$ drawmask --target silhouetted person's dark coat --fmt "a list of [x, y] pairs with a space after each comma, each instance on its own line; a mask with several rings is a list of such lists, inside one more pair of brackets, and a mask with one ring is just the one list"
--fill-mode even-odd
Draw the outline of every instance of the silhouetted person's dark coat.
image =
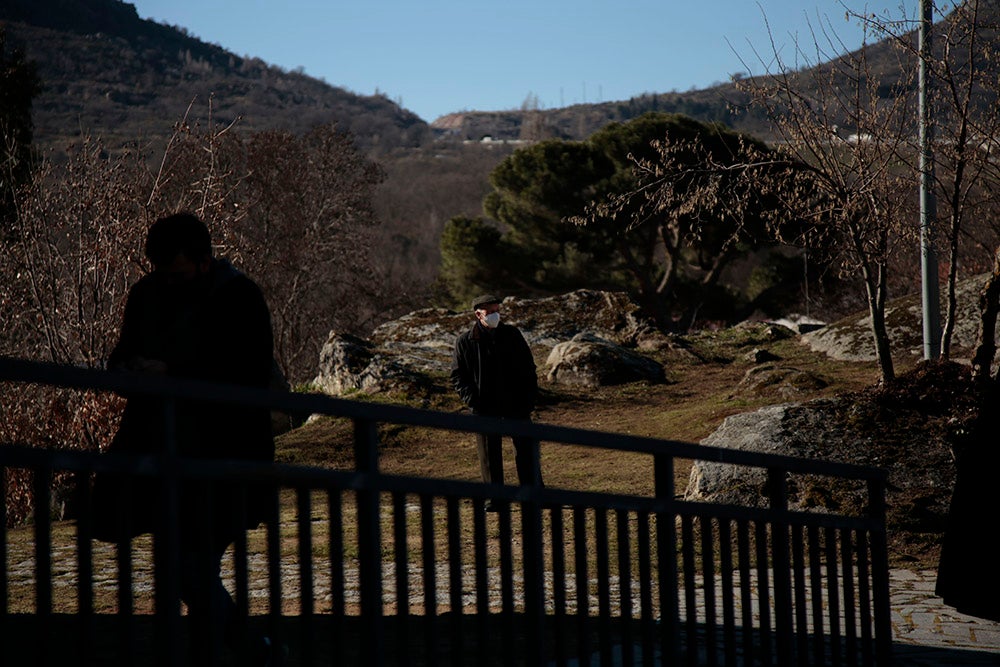
[[[164, 493], [169, 476], [146, 480], [133, 478], [131, 491], [112, 475], [98, 475], [94, 488], [96, 538], [125, 540], [141, 532], [153, 531], [157, 572], [176, 557], [180, 598], [187, 606], [191, 629], [191, 663], [216, 666], [224, 644], [244, 664], [269, 664], [279, 656], [275, 642], [250, 633], [221, 577], [222, 555], [246, 530], [259, 524], [276, 504], [275, 490], [258, 480], [246, 480], [228, 473], [238, 460], [273, 462], [274, 448], [269, 408], [226, 403], [226, 385], [266, 388], [270, 383], [273, 361], [273, 342], [269, 310], [258, 286], [226, 261], [213, 258], [209, 227], [193, 214], [181, 213], [158, 219], [147, 232], [145, 252], [154, 269], [130, 288], [119, 338], [108, 360], [109, 368], [157, 376], [169, 376], [213, 383], [221, 401], [177, 399], [171, 415], [163, 410], [169, 399], [138, 394], [129, 397], [118, 431], [110, 447], [111, 453], [156, 456], [174, 451], [180, 458], [179, 485]], [[214, 461], [215, 469], [193, 470], [190, 460]], [[167, 511], [174, 507], [169, 500], [176, 499], [176, 514]], [[205, 479], [189, 472], [207, 472]], [[170, 593], [158, 587], [158, 594]]]
[[997, 555], [991, 543], [996, 530], [996, 516], [1000, 508], [1000, 498], [997, 494], [998, 472], [1000, 468], [1000, 445], [997, 441], [1000, 418], [996, 410], [998, 394], [994, 389], [992, 400], [988, 401], [970, 437], [955, 449], [957, 469], [956, 480], [949, 512], [948, 522], [942, 545], [935, 592], [947, 604], [963, 614], [1000, 622], [1000, 576], [997, 569]]
[[[142, 278], [130, 289], [119, 340], [109, 358], [109, 368], [128, 367], [129, 360], [137, 357], [164, 361], [167, 375], [264, 388], [268, 387], [274, 357], [269, 311], [258, 287], [225, 260], [213, 259], [208, 273], [192, 285], [170, 285], [156, 271]], [[174, 433], [178, 454], [183, 458], [273, 460], [274, 450], [269, 410], [210, 402], [178, 401]], [[263, 518], [266, 500], [251, 492], [243, 520], [235, 524], [240, 500], [223, 488], [214, 488], [209, 506], [189, 484], [180, 495], [181, 530], [195, 519], [204, 520], [206, 507], [211, 507], [213, 533], [230, 543], [233, 532], [258, 525]], [[134, 396], [129, 399], [111, 449], [119, 453], [150, 454], [161, 452], [165, 446], [162, 401], [157, 398]], [[134, 534], [151, 528], [157, 509], [155, 493], [140, 493], [132, 515], [137, 524], [128, 531]], [[150, 503], [143, 507], [145, 496]]]

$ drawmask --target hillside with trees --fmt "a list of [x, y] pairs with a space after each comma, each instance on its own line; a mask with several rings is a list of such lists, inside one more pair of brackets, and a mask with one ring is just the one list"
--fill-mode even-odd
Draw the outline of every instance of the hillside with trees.
[[238, 119], [245, 130], [279, 129], [301, 134], [318, 125], [334, 122], [344, 131], [353, 134], [362, 150], [377, 152], [419, 145], [430, 136], [428, 124], [383, 96], [361, 96], [296, 71], [286, 71], [251, 56], [241, 56], [195, 38], [182, 28], [140, 19], [133, 5], [119, 0], [7, 0], [0, 5], [0, 21], [6, 27], [10, 44], [21, 48], [36, 65], [45, 86], [34, 107], [38, 146], [61, 149], [88, 133], [101, 134], [108, 148], [139, 141], [169, 137], [172, 124], [182, 118], [190, 105], [194, 111], [188, 121], [208, 123], [210, 98], [213, 122], [225, 126]]
[[[21, 46], [38, 67], [46, 86], [34, 105], [40, 146], [61, 146], [82, 132], [101, 132], [110, 143], [170, 135], [162, 123], [177, 120], [196, 97], [204, 102], [211, 94], [217, 122], [225, 124], [238, 117], [247, 129], [280, 129], [301, 133], [321, 123], [334, 121], [354, 136], [364, 150], [383, 152], [429, 145], [434, 138], [478, 141], [487, 136], [497, 140], [585, 139], [608, 124], [626, 122], [649, 112], [682, 114], [703, 122], [718, 122], [766, 141], [778, 138], [767, 111], [753, 104], [744, 84], [755, 79], [743, 73], [719, 74], [727, 80], [704, 89], [684, 91], [651, 91], [628, 99], [544, 109], [528, 98], [518, 109], [452, 113], [437, 119], [421, 119], [382, 95], [363, 96], [309, 76], [270, 65], [251, 55], [239, 55], [190, 35], [183, 26], [170, 26], [139, 18], [133, 5], [119, 0], [9, 0], [0, 5], [0, 19], [12, 44]], [[859, 14], [850, 19], [868, 26], [868, 41], [861, 49], [846, 54], [831, 24], [812, 25], [813, 32], [795, 45], [786, 67], [807, 99], [814, 93], [814, 72], [839, 76], [829, 64], [864, 51], [871, 75], [878, 78], [878, 95], [887, 100], [912, 91], [915, 84], [901, 73], [915, 64], [912, 51], [901, 60], [894, 43], [917, 41], [913, 20], [897, 22]], [[994, 25], [1000, 8], [993, 0], [978, 2], [979, 22]], [[747, 68], [775, 71], [773, 55], [763, 50]], [[855, 131], [847, 117], [832, 120], [844, 137]], [[962, 52], [948, 56], [962, 59]], [[946, 48], [938, 39], [937, 50]]]
[[353, 135], [364, 150], [382, 152], [428, 145], [434, 138], [478, 141], [486, 135], [498, 139], [586, 138], [608, 123], [626, 121], [651, 111], [684, 114], [705, 122], [722, 122], [742, 131], [767, 131], [766, 119], [747, 121], [744, 96], [730, 84], [684, 93], [649, 93], [628, 100], [544, 110], [525, 104], [522, 109], [451, 114], [429, 124], [382, 95], [363, 96], [295, 71], [285, 71], [250, 55], [239, 55], [190, 35], [183, 26], [170, 26], [139, 18], [134, 6], [120, 0], [9, 0], [0, 5], [0, 21], [6, 26], [10, 43], [21, 46], [38, 67], [46, 86], [34, 105], [40, 146], [62, 148], [85, 132], [102, 133], [109, 146], [147, 138], [169, 136], [169, 127], [197, 97], [195, 120], [205, 120], [204, 102], [211, 95], [216, 122], [226, 125], [238, 117], [245, 129], [280, 129], [302, 133], [321, 123], [334, 122]]

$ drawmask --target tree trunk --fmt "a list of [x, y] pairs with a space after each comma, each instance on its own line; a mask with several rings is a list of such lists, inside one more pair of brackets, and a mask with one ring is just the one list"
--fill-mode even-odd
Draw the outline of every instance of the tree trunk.
[[877, 360], [881, 374], [881, 383], [886, 386], [895, 380], [895, 376], [890, 341], [885, 322], [886, 278], [887, 252], [885, 252], [887, 235], [883, 230], [878, 241], [879, 253], [866, 254], [862, 234], [859, 226], [852, 224], [850, 237], [859, 261], [865, 287]]
[[[954, 182], [955, 186], [951, 198], [950, 207], [952, 212], [949, 228], [949, 272], [947, 284], [947, 294], [945, 324], [941, 336], [941, 359], [949, 359], [957, 309], [956, 285], [958, 278], [958, 265], [959, 235], [962, 228], [963, 210], [960, 199], [966, 164], [964, 159], [959, 161], [956, 169]], [[963, 123], [963, 128], [960, 134], [960, 140], [964, 145], [967, 125]]]
[[895, 380], [894, 367], [891, 352], [890, 341], [886, 327], [884, 307], [877, 308], [870, 302], [870, 312], [872, 320], [872, 331], [876, 348], [876, 354], [881, 374], [882, 384], [889, 384]]
[[673, 264], [669, 261], [671, 257], [668, 252], [667, 257], [668, 261], [664, 278], [660, 285], [655, 285], [649, 280], [647, 271], [642, 268], [623, 237], [618, 243], [618, 250], [623, 259], [627, 270], [635, 279], [638, 286], [638, 300], [640, 305], [647, 314], [652, 317], [658, 328], [662, 331], [670, 331], [673, 326], [669, 313], [665, 306], [660, 287], [669, 285], [669, 281], [673, 274]]
[[876, 275], [874, 275], [868, 263], [863, 261], [863, 271], [871, 320], [871, 328], [875, 345], [876, 355], [881, 375], [881, 381], [883, 385], [889, 384], [895, 380], [894, 366], [891, 354], [891, 346], [885, 320], [885, 310], [886, 290], [884, 265], [880, 265]]

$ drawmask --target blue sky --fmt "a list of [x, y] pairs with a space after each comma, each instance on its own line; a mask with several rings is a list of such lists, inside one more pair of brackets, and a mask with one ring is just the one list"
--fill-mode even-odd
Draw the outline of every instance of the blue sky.
[[[468, 110], [517, 110], [531, 97], [545, 110], [585, 102], [624, 100], [648, 92], [687, 91], [726, 81], [735, 72], [762, 73], [761, 57], [773, 55], [772, 38], [785, 63], [796, 65], [795, 42], [808, 46], [815, 61], [812, 31], [831, 30], [848, 49], [859, 47], [864, 34], [857, 20], [844, 18], [846, 10], [886, 13], [896, 18], [916, 16], [919, 0], [630, 0], [426, 0], [131, 0], [141, 17], [185, 28], [191, 35], [243, 56], [252, 56], [289, 70], [301, 68], [305, 73], [358, 94], [382, 93], [429, 122], [446, 113]], [[819, 41], [829, 51], [825, 37]]]

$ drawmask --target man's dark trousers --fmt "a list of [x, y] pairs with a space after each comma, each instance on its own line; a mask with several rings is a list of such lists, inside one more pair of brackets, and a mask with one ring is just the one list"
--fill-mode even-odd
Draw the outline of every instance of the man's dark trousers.
[[[485, 483], [503, 484], [504, 480], [502, 448], [502, 436], [495, 434], [489, 434], [477, 433], [477, 446], [482, 478]], [[515, 461], [519, 484], [524, 485], [535, 484], [541, 486], [539, 442], [532, 438], [512, 436], [515, 453]]]

